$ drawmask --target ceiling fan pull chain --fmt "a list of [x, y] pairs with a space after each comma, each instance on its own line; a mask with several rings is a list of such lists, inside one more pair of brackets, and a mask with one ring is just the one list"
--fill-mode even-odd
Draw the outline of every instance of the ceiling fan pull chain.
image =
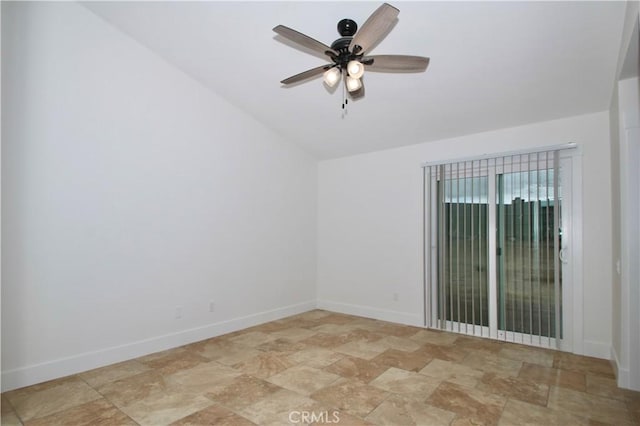
[[342, 113], [342, 117], [340, 118], [344, 119], [347, 114], [348, 116], [348, 98], [346, 88], [346, 83], [344, 83], [343, 86], [343, 94]]
[[343, 83], [342, 87], [343, 85], [343, 91], [342, 97], [343, 99], [342, 108], [344, 111], [345, 107], [346, 103], [345, 104], [346, 96], [345, 86]]
[[342, 111], [341, 118], [344, 119], [346, 110], [346, 95], [345, 86], [343, 83], [343, 89], [342, 100], [343, 98], [342, 105]]

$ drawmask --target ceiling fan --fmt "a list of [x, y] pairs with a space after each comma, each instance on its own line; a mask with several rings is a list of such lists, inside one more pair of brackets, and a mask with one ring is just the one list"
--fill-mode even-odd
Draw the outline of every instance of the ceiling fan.
[[296, 83], [324, 74], [324, 82], [330, 87], [334, 87], [344, 76], [344, 84], [351, 97], [357, 98], [364, 94], [362, 79], [365, 69], [377, 72], [424, 72], [429, 64], [429, 58], [420, 56], [398, 55], [378, 55], [368, 56], [367, 52], [371, 49], [386, 36], [393, 26], [399, 13], [399, 9], [385, 3], [372, 13], [359, 30], [356, 22], [350, 19], [343, 19], [338, 22], [337, 28], [341, 37], [328, 46], [304, 34], [283, 25], [276, 26], [273, 31], [285, 38], [316, 53], [320, 53], [330, 58], [332, 62], [303, 72], [282, 80], [281, 83], [285, 85]]

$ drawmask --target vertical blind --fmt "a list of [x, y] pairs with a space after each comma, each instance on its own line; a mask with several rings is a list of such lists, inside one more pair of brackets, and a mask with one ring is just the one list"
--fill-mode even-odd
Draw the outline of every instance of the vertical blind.
[[429, 326], [457, 332], [553, 347], [562, 336], [561, 206], [562, 192], [559, 169], [559, 148], [543, 151], [529, 152], [435, 164], [425, 164], [424, 169], [424, 223], [425, 255], [424, 259], [425, 281], [425, 323]]

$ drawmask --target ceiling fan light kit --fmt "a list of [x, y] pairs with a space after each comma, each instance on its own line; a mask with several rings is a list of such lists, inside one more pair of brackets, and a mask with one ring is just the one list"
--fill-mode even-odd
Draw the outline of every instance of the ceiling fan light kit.
[[360, 62], [356, 60], [351, 60], [347, 65], [347, 71], [349, 75], [350, 76], [354, 78], [358, 79], [362, 77], [364, 73], [364, 65]]
[[333, 67], [326, 71], [325, 72], [323, 78], [324, 82], [330, 87], [335, 87], [335, 85], [339, 82], [341, 77], [341, 73], [339, 69], [335, 67]]
[[346, 85], [348, 92], [354, 92], [358, 90], [362, 87], [362, 83], [360, 79], [355, 77], [347, 76], [346, 79]]
[[285, 85], [297, 83], [323, 74], [323, 80], [330, 87], [334, 87], [344, 74], [344, 84], [351, 97], [361, 97], [364, 93], [362, 79], [366, 67], [369, 71], [380, 72], [424, 72], [429, 64], [429, 58], [417, 56], [399, 55], [383, 55], [365, 56], [371, 48], [378, 44], [387, 34], [395, 22], [399, 13], [399, 9], [385, 3], [372, 13], [359, 30], [356, 22], [350, 19], [343, 19], [338, 23], [337, 27], [341, 37], [328, 46], [304, 34], [283, 25], [276, 26], [273, 31], [285, 38], [301, 46], [329, 57], [332, 62], [300, 73], [281, 81]]

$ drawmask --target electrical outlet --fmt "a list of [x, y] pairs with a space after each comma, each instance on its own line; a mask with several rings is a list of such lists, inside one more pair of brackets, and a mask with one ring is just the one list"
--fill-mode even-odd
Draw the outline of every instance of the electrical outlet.
[[177, 306], [175, 309], [175, 319], [181, 319], [183, 314], [182, 308], [181, 306]]
[[215, 310], [215, 304], [213, 300], [212, 299], [209, 303], [209, 312], [214, 312]]
[[397, 302], [399, 299], [399, 295], [396, 291], [396, 293], [393, 293], [393, 300]]

